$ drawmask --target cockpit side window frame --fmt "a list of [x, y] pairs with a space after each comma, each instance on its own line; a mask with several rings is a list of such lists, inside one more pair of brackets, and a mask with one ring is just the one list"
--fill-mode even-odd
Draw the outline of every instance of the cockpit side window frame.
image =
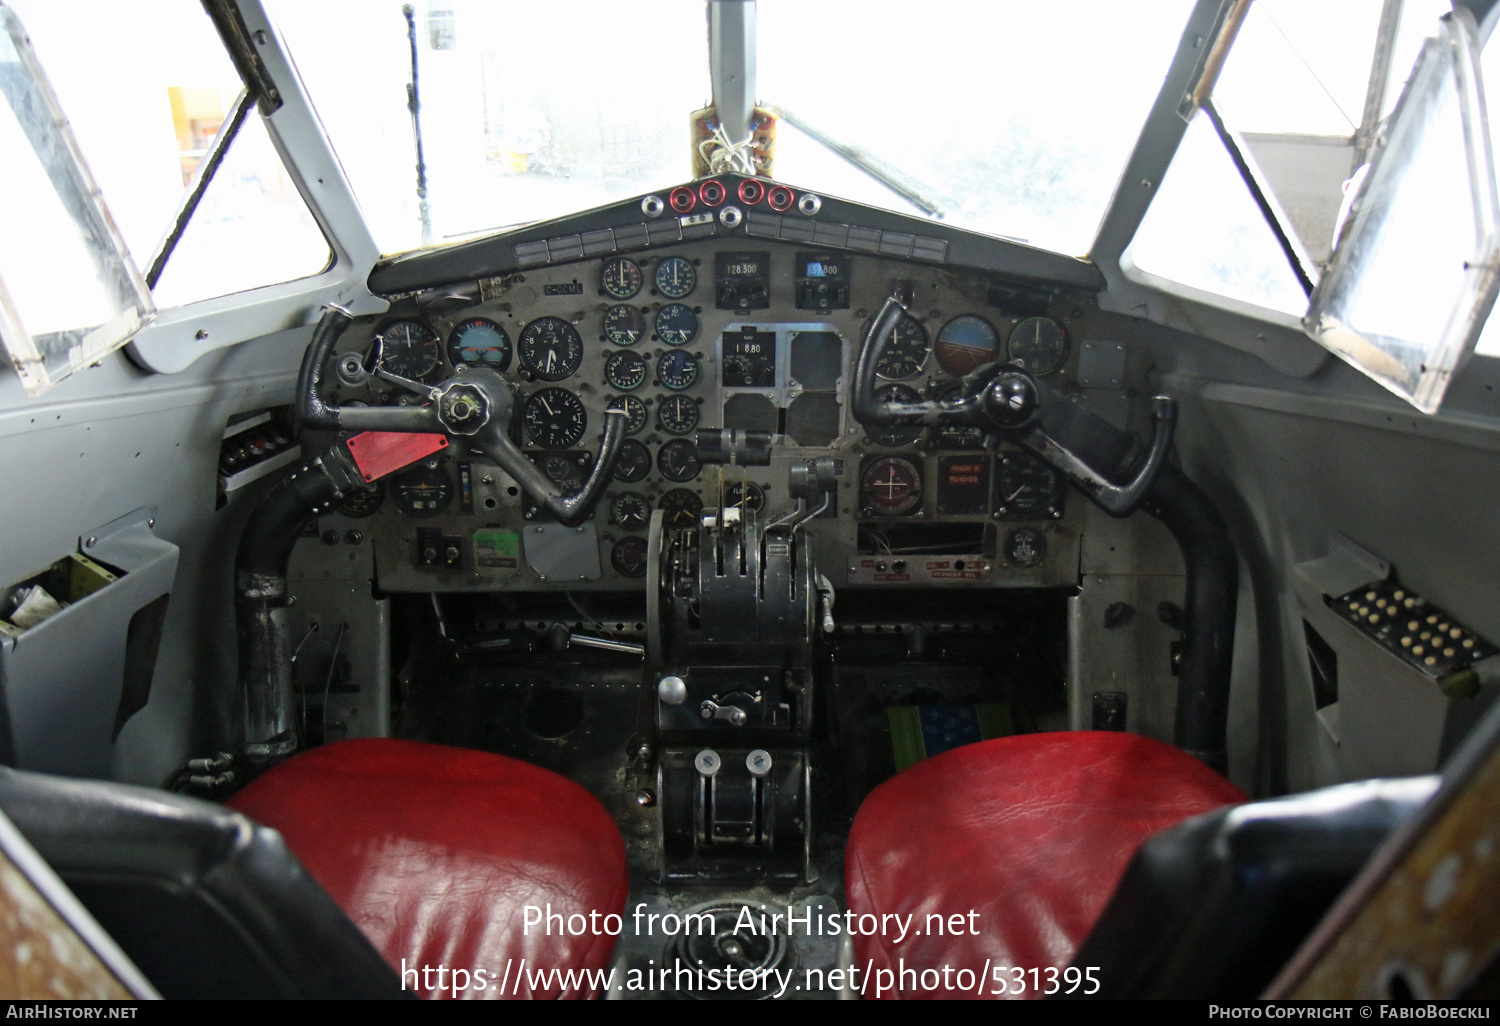
[[1309, 377], [1327, 362], [1330, 354], [1306, 337], [1293, 318], [1274, 318], [1273, 313], [1199, 290], [1167, 289], [1163, 280], [1141, 273], [1128, 258], [1128, 249], [1186, 133], [1187, 123], [1178, 112], [1201, 64], [1202, 49], [1212, 45], [1215, 27], [1223, 22], [1221, 11], [1236, 0], [1198, 0], [1188, 19], [1176, 53], [1089, 253], [1109, 285], [1099, 296], [1100, 307], [1208, 338], [1256, 356], [1291, 377]]
[[367, 279], [380, 253], [345, 174], [329, 142], [281, 36], [261, 0], [235, 0], [250, 40], [282, 102], [270, 115], [260, 115], [276, 151], [334, 255], [330, 265], [317, 275], [193, 303], [159, 312], [156, 321], [136, 337], [128, 348], [133, 359], [151, 371], [168, 374], [183, 370], [205, 353], [286, 329], [313, 323], [324, 304], [335, 303], [355, 314], [379, 314], [389, 303], [370, 292]]

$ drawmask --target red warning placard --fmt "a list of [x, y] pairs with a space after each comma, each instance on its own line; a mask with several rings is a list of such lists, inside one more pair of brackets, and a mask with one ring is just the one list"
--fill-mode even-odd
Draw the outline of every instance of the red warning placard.
[[419, 433], [367, 431], [348, 439], [347, 446], [365, 482], [372, 482], [447, 447], [448, 437], [440, 433]]

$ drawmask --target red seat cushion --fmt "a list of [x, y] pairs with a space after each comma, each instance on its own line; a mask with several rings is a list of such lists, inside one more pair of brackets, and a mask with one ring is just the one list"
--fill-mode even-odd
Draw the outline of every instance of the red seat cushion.
[[[587, 983], [567, 987], [555, 978], [533, 987], [532, 971], [606, 970], [614, 947], [602, 917], [624, 913], [628, 881], [623, 839], [607, 810], [583, 788], [557, 774], [517, 760], [478, 751], [387, 739], [365, 739], [328, 744], [290, 759], [255, 780], [229, 803], [239, 811], [279, 831], [302, 863], [404, 977], [407, 988], [435, 997], [589, 996], [594, 990]], [[525, 927], [526, 905], [547, 909], [563, 917], [563, 928]], [[567, 916], [599, 913], [595, 921], [577, 935], [567, 929]], [[467, 989], [459, 989], [453, 969], [467, 971]]]
[[[1049, 988], [1048, 967], [1062, 972], [1103, 909], [1139, 844], [1150, 834], [1192, 816], [1247, 798], [1238, 788], [1185, 752], [1157, 741], [1126, 733], [1088, 731], [1023, 735], [966, 745], [920, 762], [873, 790], [860, 808], [850, 834], [846, 858], [846, 883], [851, 913], [903, 916], [856, 924], [855, 949], [860, 970], [873, 969], [865, 994], [874, 997], [882, 980], [888, 981], [887, 997], [1030, 996]], [[1019, 985], [1015, 967], [1027, 971]]]

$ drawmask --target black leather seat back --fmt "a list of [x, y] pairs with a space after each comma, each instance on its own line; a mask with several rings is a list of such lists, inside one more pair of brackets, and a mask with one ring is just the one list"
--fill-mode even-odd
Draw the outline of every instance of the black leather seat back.
[[1072, 961], [1074, 966], [1097, 966], [1102, 986], [1096, 997], [1250, 1001], [1261, 994], [1384, 839], [1431, 797], [1441, 779], [1435, 775], [1397, 780], [1373, 780], [1234, 807], [1196, 817], [1149, 839], [1135, 855], [1108, 905]]
[[0, 807], [165, 998], [315, 998], [403, 996], [398, 975], [285, 846], [279, 834], [220, 806], [159, 791], [102, 782], [70, 779], [0, 768]]

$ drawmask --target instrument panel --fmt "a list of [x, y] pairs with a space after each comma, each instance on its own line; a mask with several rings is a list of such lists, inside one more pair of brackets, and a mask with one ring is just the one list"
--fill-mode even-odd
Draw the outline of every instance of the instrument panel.
[[[877, 368], [881, 397], [908, 400], [951, 397], [964, 374], [995, 360], [1015, 361], [1064, 390], [1079, 376], [1079, 339], [1093, 339], [1099, 314], [1089, 291], [995, 281], [994, 275], [771, 240], [720, 236], [667, 248], [556, 264], [455, 285], [433, 300], [425, 293], [396, 298], [386, 316], [356, 322], [341, 339], [334, 359], [353, 353], [410, 382], [434, 383], [465, 367], [492, 368], [520, 386], [512, 438], [564, 490], [580, 489], [598, 454], [606, 407], [627, 411], [627, 438], [610, 488], [587, 522], [574, 529], [554, 524], [508, 475], [457, 441], [327, 515], [375, 543], [380, 588], [390, 591], [526, 590], [553, 586], [623, 590], [643, 587], [650, 515], [660, 509], [668, 526], [692, 526], [706, 506], [737, 505], [769, 517], [791, 507], [787, 481], [792, 463], [832, 454], [840, 473], [837, 505], [807, 525], [820, 565], [837, 585], [1055, 586], [1076, 584], [1083, 500], [1033, 455], [1007, 447], [991, 453], [979, 429], [893, 428], [869, 432], [850, 415], [848, 391], [863, 334], [886, 295], [899, 291], [910, 310]], [[695, 436], [713, 428], [768, 432], [774, 438], [769, 466], [722, 466], [700, 462]], [[343, 378], [332, 397], [344, 405], [423, 402], [421, 396], [375, 377]]]

